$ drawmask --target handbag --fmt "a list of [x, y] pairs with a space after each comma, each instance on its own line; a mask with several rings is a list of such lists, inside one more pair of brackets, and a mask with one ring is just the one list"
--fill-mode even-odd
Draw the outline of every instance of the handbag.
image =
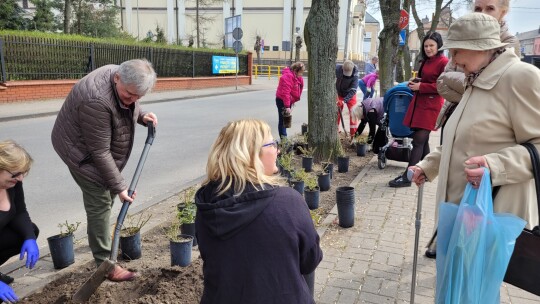
[[[505, 275], [504, 281], [519, 288], [540, 296], [540, 234], [539, 225], [530, 230], [525, 228], [517, 239], [514, 250]], [[540, 213], [540, 158], [537, 150], [533, 144], [524, 142], [523, 146], [527, 149], [530, 154], [538, 202], [539, 210]]]

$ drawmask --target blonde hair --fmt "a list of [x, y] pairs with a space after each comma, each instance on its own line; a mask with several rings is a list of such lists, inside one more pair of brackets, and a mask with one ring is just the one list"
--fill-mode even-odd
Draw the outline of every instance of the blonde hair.
[[346, 60], [345, 62], [344, 60], [343, 67], [343, 71], [350, 72], [352, 72], [354, 68], [355, 64], [350, 60]]
[[234, 186], [234, 195], [242, 194], [248, 182], [258, 190], [264, 189], [265, 184], [272, 186], [279, 185], [279, 177], [264, 175], [264, 166], [260, 158], [260, 152], [266, 137], [271, 137], [271, 131], [269, 125], [264, 121], [253, 119], [244, 119], [230, 122], [221, 130], [209, 153], [207, 165], [207, 178], [204, 184], [211, 182], [220, 182], [217, 189], [219, 196]]
[[12, 172], [29, 172], [33, 160], [27, 151], [21, 146], [12, 140], [6, 140], [0, 142], [0, 169]]

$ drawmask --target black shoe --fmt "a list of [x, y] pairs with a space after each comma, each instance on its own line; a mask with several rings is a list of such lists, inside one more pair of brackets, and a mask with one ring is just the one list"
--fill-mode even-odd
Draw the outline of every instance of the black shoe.
[[428, 258], [432, 259], [436, 259], [436, 250], [434, 249], [430, 249], [428, 248], [425, 252], [425, 256]]
[[403, 187], [409, 187], [411, 186], [411, 182], [407, 180], [407, 178], [401, 176], [397, 178], [393, 180], [392, 180], [388, 183], [390, 187], [398, 188]]
[[6, 275], [2, 273], [0, 273], [0, 281], [1, 281], [8, 285], [12, 283], [13, 283], [14, 279], [13, 277]]

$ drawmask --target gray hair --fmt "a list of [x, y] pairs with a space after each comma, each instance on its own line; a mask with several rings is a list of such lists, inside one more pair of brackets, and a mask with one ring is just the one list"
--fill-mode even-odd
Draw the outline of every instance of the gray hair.
[[374, 56], [373, 58], [372, 56], [372, 60], [377, 60], [377, 62], [379, 58], [376, 56]]
[[349, 60], [345, 60], [347, 61], [344, 61], [343, 65], [343, 69], [344, 71], [349, 72], [353, 71], [355, 65], [353, 61]]
[[138, 95], [143, 96], [151, 90], [154, 86], [157, 80], [157, 76], [153, 68], [151, 63], [145, 59], [135, 59], [133, 60], [126, 61], [121, 64], [117, 72], [119, 76], [122, 83], [126, 85], [132, 85], [136, 87], [137, 93]]

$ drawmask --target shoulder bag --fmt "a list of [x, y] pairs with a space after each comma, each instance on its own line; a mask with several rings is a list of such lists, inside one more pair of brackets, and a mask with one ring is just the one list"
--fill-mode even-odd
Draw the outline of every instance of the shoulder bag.
[[[540, 230], [538, 225], [531, 230], [525, 228], [516, 240], [515, 247], [504, 278], [505, 282], [537, 295], [540, 295]], [[540, 158], [534, 145], [530, 143], [524, 143], [523, 146], [528, 150], [530, 154], [537, 197], [538, 201], [539, 211], [540, 213]], [[496, 194], [497, 188], [494, 192], [494, 197]]]

